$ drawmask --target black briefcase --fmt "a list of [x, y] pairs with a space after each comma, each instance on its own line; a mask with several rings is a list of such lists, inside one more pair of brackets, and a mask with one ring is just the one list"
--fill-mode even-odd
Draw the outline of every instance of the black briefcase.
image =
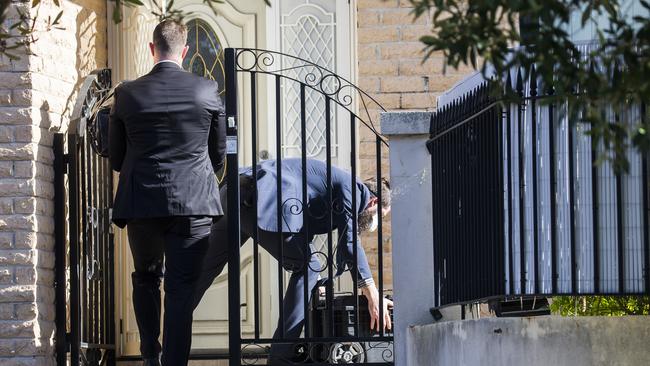
[[[330, 313], [325, 296], [320, 296], [315, 292], [309, 307], [309, 338], [325, 338], [327, 341], [300, 345], [296, 348], [296, 360], [303, 362], [342, 364], [351, 363], [374, 363], [393, 362], [393, 343], [384, 341], [373, 342], [365, 340], [363, 342], [355, 341], [355, 329], [357, 313], [355, 309], [356, 303], [354, 296], [350, 294], [337, 294], [332, 301], [333, 334], [330, 329]], [[370, 330], [370, 318], [367, 308], [367, 299], [363, 296], [358, 296], [358, 326], [359, 332], [358, 337], [368, 338], [379, 337], [379, 333]], [[389, 309], [392, 322], [393, 311]], [[386, 333], [385, 336], [392, 336], [392, 333]], [[331, 340], [339, 337], [341, 341]]]

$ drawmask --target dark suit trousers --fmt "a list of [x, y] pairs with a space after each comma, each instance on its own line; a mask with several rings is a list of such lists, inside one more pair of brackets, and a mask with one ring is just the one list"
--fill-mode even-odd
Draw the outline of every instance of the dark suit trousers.
[[[278, 323], [274, 338], [299, 338], [304, 324], [304, 295], [305, 271], [307, 271], [308, 283], [308, 292], [310, 296], [317, 282], [321, 265], [316, 255], [312, 255], [314, 249], [311, 243], [311, 238], [306, 240], [298, 235], [257, 230], [259, 245], [276, 259], [280, 258], [280, 243], [283, 242], [283, 267], [292, 272], [283, 301], [284, 324]], [[228, 241], [227, 220], [225, 215], [212, 226], [210, 237], [210, 246], [202, 267], [202, 274], [198, 284], [195, 306], [197, 306], [206, 290], [210, 287], [214, 280], [222, 271], [228, 260]], [[257, 223], [253, 208], [241, 204], [240, 209], [241, 241], [242, 246], [249, 238], [254, 236]], [[272, 365], [288, 365], [293, 355], [294, 344], [277, 344], [271, 346], [270, 361]], [[241, 202], [247, 201], [251, 193], [245, 185], [240, 185], [240, 193], [242, 198]], [[222, 204], [226, 213], [227, 208], [226, 189], [222, 186], [221, 191]], [[282, 328], [284, 326], [284, 336], [282, 337]]]
[[[134, 219], [127, 224], [128, 236], [133, 257], [135, 270], [132, 275], [133, 291], [133, 302], [136, 319], [140, 334], [142, 358], [157, 358], [162, 349], [162, 365], [167, 366], [183, 366], [187, 364], [191, 344], [193, 301], [197, 281], [201, 272], [201, 265], [208, 247], [208, 239], [212, 217], [168, 217], [168, 218]], [[163, 331], [164, 337], [162, 347], [159, 342], [161, 305], [160, 280], [164, 274], [165, 305]]]

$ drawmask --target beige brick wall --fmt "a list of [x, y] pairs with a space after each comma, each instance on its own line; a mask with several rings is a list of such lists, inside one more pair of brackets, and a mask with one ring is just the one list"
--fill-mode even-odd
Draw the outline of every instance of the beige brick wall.
[[[424, 63], [423, 44], [418, 40], [422, 35], [430, 34], [431, 24], [430, 17], [425, 15], [415, 20], [411, 13], [413, 9], [409, 0], [357, 0], [357, 26], [358, 84], [387, 110], [432, 110], [437, 106], [435, 98], [473, 71], [468, 68], [456, 70], [449, 68], [444, 70], [444, 60], [440, 54], [435, 54]], [[376, 156], [374, 152], [374, 137], [368, 129], [362, 128], [360, 132], [360, 171], [363, 178], [375, 175]], [[392, 246], [390, 238], [390, 218], [387, 218], [384, 239], [384, 281], [386, 288], [392, 288], [391, 258]], [[378, 245], [376, 235], [362, 238], [374, 273], [376, 274]], [[387, 151], [382, 153], [382, 174], [388, 178], [389, 172]], [[369, 111], [378, 129], [379, 123], [379, 109]]]
[[[38, 41], [32, 46], [33, 56], [23, 55], [19, 61], [13, 61], [0, 57], [0, 365], [54, 365], [54, 276], [53, 161], [52, 142], [54, 133], [66, 130], [83, 76], [96, 68], [106, 66], [106, 2], [101, 0], [66, 1], [61, 4], [64, 11], [61, 26], [66, 29], [55, 29], [45, 32], [43, 22], [49, 17], [54, 18], [59, 10], [50, 0], [46, 0], [40, 8], [30, 10], [33, 17], [38, 10]], [[23, 6], [25, 11], [30, 11], [28, 5], [15, 3], [11, 6]]]

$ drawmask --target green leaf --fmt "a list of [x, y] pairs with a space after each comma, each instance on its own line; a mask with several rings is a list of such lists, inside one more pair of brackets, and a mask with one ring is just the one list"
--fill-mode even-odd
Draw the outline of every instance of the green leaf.
[[57, 15], [52, 23], [54, 25], [58, 24], [63, 14], [63, 11], [60, 11]]
[[138, 0], [123, 0], [127, 3], [133, 4], [138, 6], [142, 6], [145, 4], [142, 1]]
[[435, 44], [437, 38], [433, 36], [429, 35], [425, 35], [421, 37], [420, 36], [420, 41], [426, 45], [431, 45]]

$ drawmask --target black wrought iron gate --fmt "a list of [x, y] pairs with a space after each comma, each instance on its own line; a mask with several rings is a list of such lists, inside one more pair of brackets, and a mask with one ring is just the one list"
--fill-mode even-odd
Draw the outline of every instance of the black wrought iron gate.
[[115, 313], [113, 235], [110, 222], [110, 213], [112, 202], [112, 172], [107, 160], [96, 154], [92, 148], [87, 123], [96, 104], [111, 88], [111, 70], [103, 69], [90, 74], [83, 83], [67, 134], [56, 134], [54, 138], [55, 167], [56, 283], [56, 351], [57, 365], [115, 365]]
[[[333, 183], [334, 156], [348, 156], [352, 206], [356, 208], [358, 175], [371, 175], [378, 183], [382, 181], [387, 155], [387, 144], [374, 127], [371, 109], [384, 110], [375, 100], [347, 80], [309, 61], [273, 51], [254, 49], [225, 49], [227, 141], [228, 248], [229, 332], [230, 365], [262, 363], [303, 364], [393, 364], [392, 334], [385, 331], [371, 332], [368, 325], [368, 311], [357, 287], [358, 276], [352, 276], [353, 287], [347, 297], [335, 293], [333, 281], [326, 281], [324, 295], [316, 291], [312, 295], [305, 285], [296, 297], [302, 297], [304, 320], [302, 334], [292, 334], [282, 325], [272, 337], [260, 331], [260, 276], [258, 258], [261, 230], [257, 224], [250, 235], [253, 243], [253, 330], [246, 337], [242, 332], [240, 293], [240, 228], [245, 218], [240, 209], [239, 153], [246, 152], [237, 145], [244, 143], [249, 147], [252, 167], [248, 174], [257, 182], [260, 159], [260, 126], [264, 125], [274, 142], [277, 163], [274, 171], [277, 175], [275, 191], [271, 193], [254, 188], [253, 201], [265, 194], [275, 194], [275, 208], [263, 215], [276, 215], [277, 232], [283, 232], [282, 224], [290, 219], [287, 215], [302, 215], [303, 223], [299, 234], [304, 245], [311, 239], [309, 225], [317, 211], [307, 189], [307, 181], [313, 173], [307, 168], [311, 159], [322, 160], [326, 166], [326, 175], [321, 177], [328, 188], [326, 201], [329, 229], [318, 233], [327, 236], [321, 249], [312, 249], [295, 272], [307, 284], [310, 270], [317, 272], [321, 278], [334, 279], [337, 269], [338, 238], [333, 237], [333, 216], [339, 214], [335, 197], [340, 186]], [[380, 296], [380, 309], [383, 305], [385, 292], [383, 273], [384, 240], [382, 222], [380, 218], [376, 238], [366, 240], [363, 247], [358, 247], [360, 238], [352, 234], [353, 259], [346, 267], [354, 274], [366, 257], [363, 249], [376, 248], [377, 257], [375, 278]], [[284, 148], [291, 133], [299, 135], [293, 156], [300, 161], [301, 189], [295, 196], [282, 197], [285, 160], [277, 158], [290, 156]], [[283, 250], [289, 250], [279, 237], [277, 245], [279, 252], [277, 268], [279, 309], [278, 324], [285, 324], [286, 316], [281, 296], [284, 292], [283, 273], [286, 268]], [[257, 94], [263, 79], [276, 105], [269, 106], [268, 120], [258, 111]], [[309, 147], [314, 145], [314, 130], [307, 131], [310, 125], [322, 126], [324, 152], [317, 157]], [[246, 87], [250, 92], [249, 111], [242, 110], [237, 98], [241, 90]], [[267, 351], [280, 345], [293, 350], [267, 362]], [[333, 132], [339, 129], [349, 132], [349, 146], [337, 145]], [[245, 134], [240, 133], [239, 113], [247, 113], [251, 118]], [[348, 217], [355, 233], [359, 226], [357, 214], [352, 212]], [[376, 189], [380, 212], [382, 208], [382, 189]], [[318, 257], [319, 269], [312, 269], [314, 256]], [[365, 164], [357, 163], [362, 149]], [[257, 205], [253, 205], [254, 217], [258, 218]], [[381, 318], [381, 330], [385, 324]]]
[[[383, 307], [390, 282], [384, 280], [384, 256], [386, 239], [381, 218], [377, 223], [377, 233], [371, 236], [350, 235], [352, 259], [345, 263], [336, 260], [339, 247], [334, 232], [333, 218], [346, 207], [334, 199], [340, 186], [333, 185], [332, 176], [337, 164], [334, 155], [348, 162], [351, 207], [357, 207], [361, 186], [357, 186], [357, 176], [374, 179], [377, 183], [378, 212], [387, 207], [390, 197], [381, 187], [388, 160], [387, 143], [377, 131], [373, 123], [382, 107], [372, 98], [347, 80], [309, 61], [276, 52], [256, 49], [225, 49], [227, 145], [227, 176], [229, 248], [228, 268], [230, 365], [264, 362], [270, 345], [285, 344], [292, 348], [293, 356], [286, 359], [287, 363], [334, 364], [393, 364], [392, 333], [388, 329], [377, 332], [370, 331], [368, 311], [357, 285], [358, 280], [368, 280], [354, 275], [349, 293], [335, 292], [334, 280], [326, 282], [324, 294], [311, 295], [304, 286], [304, 330], [300, 335], [288, 336], [281, 331], [275, 338], [260, 328], [261, 315], [270, 316], [261, 306], [261, 293], [278, 292], [279, 323], [283, 322], [282, 294], [285, 290], [282, 244], [277, 269], [278, 285], [272, 289], [260, 288], [259, 232], [253, 233], [253, 330], [248, 338], [242, 333], [240, 267], [240, 213], [239, 164], [241, 156], [249, 153], [253, 179], [257, 179], [258, 165], [264, 156], [257, 143], [264, 137], [274, 141], [275, 157], [285, 157], [288, 135], [293, 132], [300, 143], [293, 157], [300, 160], [302, 185], [299, 197], [277, 197], [277, 221], [281, 224], [288, 198], [295, 199], [288, 209], [291, 215], [313, 214], [314, 210], [307, 203], [307, 160], [316, 159], [326, 166], [328, 229], [319, 239], [323, 247], [311, 253], [308, 258], [318, 257], [318, 278], [334, 279], [340, 264], [353, 274], [367, 261], [365, 251], [373, 251], [375, 256], [373, 276], [378, 288], [379, 306]], [[112, 200], [112, 173], [108, 161], [97, 154], [92, 119], [98, 103], [111, 89], [111, 70], [99, 70], [84, 81], [68, 134], [55, 135], [55, 181], [57, 334], [56, 335], [57, 365], [115, 365], [116, 345], [113, 235], [110, 220]], [[275, 102], [266, 109], [271, 118], [260, 123], [264, 115], [258, 111], [262, 77], [271, 95], [266, 99]], [[237, 97], [243, 89], [247, 90], [247, 112], [246, 129], [241, 129], [238, 116], [242, 111]], [[357, 212], [348, 214], [352, 234], [360, 227]], [[320, 154], [307, 151], [318, 135], [323, 145]], [[278, 170], [277, 193], [282, 191], [282, 168]], [[350, 140], [344, 144], [336, 138], [344, 134]], [[305, 227], [299, 234], [310, 237], [309, 228]], [[292, 118], [295, 122], [290, 132], [286, 122]], [[384, 319], [380, 317], [379, 328], [384, 329]], [[266, 128], [265, 137], [259, 132]]]

